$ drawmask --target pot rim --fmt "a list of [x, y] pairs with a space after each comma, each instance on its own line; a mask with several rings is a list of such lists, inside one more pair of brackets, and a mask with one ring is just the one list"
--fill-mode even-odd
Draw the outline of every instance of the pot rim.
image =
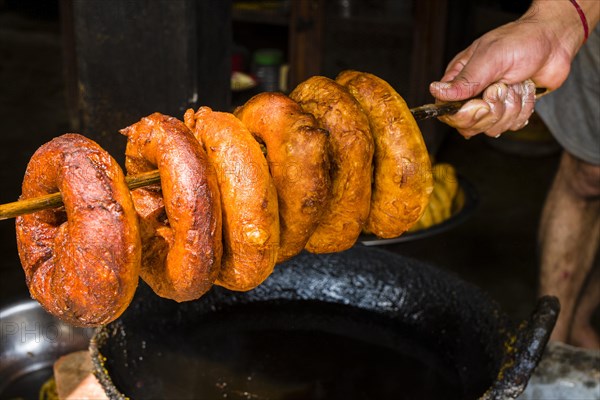
[[[480, 315], [488, 315], [482, 319], [483, 325], [494, 320], [498, 330], [485, 346], [496, 355], [494, 364], [489, 371], [495, 378], [480, 399], [489, 400], [515, 398], [524, 390], [531, 375], [541, 358], [557, 318], [560, 307], [557, 297], [545, 296], [540, 298], [529, 319], [516, 326], [511, 324], [493, 301], [485, 307], [480, 304], [465, 303], [465, 298], [457, 300], [453, 308], [466, 304], [470, 309], [466, 313], [475, 311]], [[382, 310], [370, 303], [353, 304], [345, 302], [335, 297], [328, 298], [329, 291], [325, 293], [322, 289], [333, 283], [339, 283], [346, 288], [354, 283], [345, 270], [340, 272], [340, 264], [335, 264], [336, 256], [321, 256], [307, 255], [304, 260], [289, 264], [284, 267], [280, 266], [275, 280], [247, 293], [230, 292], [219, 288], [213, 289], [208, 303], [216, 307], [265, 301], [316, 301], [350, 305], [372, 312], [379, 312], [392, 318], [395, 313], [399, 315], [403, 311], [393, 304]], [[124, 399], [129, 398], [114, 385], [106, 366], [106, 360], [101, 353], [102, 348], [110, 338], [116, 335], [125, 328], [123, 318], [98, 329], [90, 342], [90, 349], [95, 374], [110, 399]], [[448, 282], [447, 287], [457, 291], [473, 292], [478, 295], [466, 300], [486, 300], [487, 295], [477, 288], [443, 271], [418, 261], [411, 260], [401, 267], [420, 279], [421, 284], [432, 285], [431, 289], [440, 291], [440, 286], [428, 281], [424, 283], [426, 277], [437, 277], [437, 283]], [[375, 269], [364, 272], [369, 276], [377, 277], [370, 284], [376, 286], [383, 281], [390, 287], [406, 278], [397, 265], [385, 265], [382, 274]], [[307, 296], [305, 288], [300, 288], [294, 293], [279, 286], [282, 282], [297, 282], [306, 273], [322, 286], [316, 297]], [[366, 251], [371, 259], [376, 258], [388, 260], [392, 257], [403, 258], [384, 250], [362, 247], [348, 251], [350, 260]], [[453, 301], [437, 293], [437, 299], [428, 305], [441, 308], [418, 309], [420, 313], [434, 312], [431, 318], [441, 319], [448, 315], [441, 301]], [[308, 265], [310, 260], [324, 260], [326, 267], [321, 269]], [[475, 326], [474, 330], [482, 329], [484, 335], [486, 326]], [[365, 290], [374, 290], [367, 283]], [[417, 320], [416, 325], [429, 321]], [[298, 283], [290, 283], [291, 286], [298, 288]], [[420, 296], [428, 299], [431, 295], [424, 296], [419, 292]], [[383, 296], [389, 296], [390, 292], [384, 292]], [[433, 328], [439, 328], [438, 324], [433, 324]], [[270, 285], [281, 290], [279, 293]], [[202, 305], [207, 308], [206, 301]]]

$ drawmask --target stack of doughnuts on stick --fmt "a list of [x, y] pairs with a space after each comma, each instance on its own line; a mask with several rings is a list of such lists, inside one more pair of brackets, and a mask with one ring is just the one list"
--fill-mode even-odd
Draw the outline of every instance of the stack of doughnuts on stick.
[[429, 157], [421, 133], [404, 100], [385, 81], [367, 72], [344, 71], [334, 80], [317, 75], [300, 84], [287, 96], [281, 93], [260, 93], [232, 113], [216, 112], [207, 107], [186, 111], [183, 121], [157, 112], [120, 131], [127, 137], [126, 169], [129, 176], [159, 169], [160, 183], [129, 191], [124, 174], [115, 160], [95, 142], [78, 134], [65, 134], [39, 147], [27, 166], [20, 200], [60, 191], [64, 206], [16, 217], [18, 250], [30, 291], [48, 312], [76, 326], [95, 326], [109, 323], [120, 316], [132, 300], [140, 276], [158, 295], [180, 302], [198, 299], [215, 284], [232, 290], [247, 291], [262, 283], [277, 265], [304, 250], [315, 253], [339, 252], [352, 247], [363, 232], [386, 238], [399, 236], [417, 222], [426, 208], [433, 185]]

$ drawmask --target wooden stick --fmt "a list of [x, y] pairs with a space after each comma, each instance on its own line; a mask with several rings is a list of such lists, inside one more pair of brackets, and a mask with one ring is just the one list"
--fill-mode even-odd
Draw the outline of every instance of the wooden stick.
[[[0, 205], [0, 220], [10, 219], [20, 215], [23, 215], [47, 209], [59, 207], [63, 205], [61, 193], [50, 194]], [[126, 177], [126, 181], [129, 188], [131, 190], [150, 185], [160, 183], [160, 178], [158, 169], [140, 174]]]

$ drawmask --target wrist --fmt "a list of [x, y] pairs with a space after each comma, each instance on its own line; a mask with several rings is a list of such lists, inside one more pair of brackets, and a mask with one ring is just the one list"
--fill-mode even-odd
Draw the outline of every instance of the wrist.
[[600, 20], [600, 2], [597, 0], [577, 0], [577, 2], [580, 6], [586, 17], [588, 24], [590, 32], [593, 30]]
[[[530, 22], [537, 22], [544, 34], [554, 47], [567, 53], [570, 59], [572, 60], [581, 46], [585, 41], [585, 30], [583, 25], [583, 21], [575, 5], [569, 0], [534, 0], [531, 5], [530, 9], [522, 16], [520, 20]], [[590, 32], [598, 21], [598, 14], [600, 10], [600, 2], [597, 0], [588, 1], [584, 0], [576, 0], [587, 21]]]

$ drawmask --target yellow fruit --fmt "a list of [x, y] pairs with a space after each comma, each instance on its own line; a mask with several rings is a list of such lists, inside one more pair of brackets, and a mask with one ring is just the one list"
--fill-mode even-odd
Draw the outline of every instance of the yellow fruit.
[[419, 221], [408, 230], [413, 231], [428, 228], [449, 219], [455, 210], [457, 205], [455, 200], [459, 191], [458, 182], [455, 169], [452, 165], [445, 163], [438, 163], [433, 166], [432, 172], [434, 180], [434, 188], [428, 205], [423, 215]]

